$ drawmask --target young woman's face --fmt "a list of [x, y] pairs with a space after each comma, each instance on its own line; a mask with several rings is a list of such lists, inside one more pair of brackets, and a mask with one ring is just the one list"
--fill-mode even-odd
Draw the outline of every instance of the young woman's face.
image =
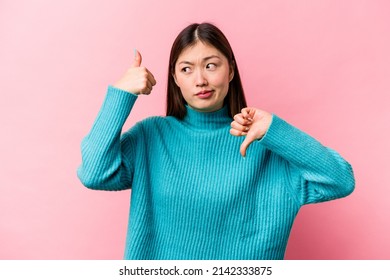
[[205, 112], [212, 112], [221, 109], [229, 88], [229, 83], [232, 79], [234, 74], [225, 56], [213, 46], [198, 41], [195, 45], [184, 49], [178, 58], [175, 67], [174, 79], [177, 85], [180, 89], [185, 100], [189, 106], [198, 111]]

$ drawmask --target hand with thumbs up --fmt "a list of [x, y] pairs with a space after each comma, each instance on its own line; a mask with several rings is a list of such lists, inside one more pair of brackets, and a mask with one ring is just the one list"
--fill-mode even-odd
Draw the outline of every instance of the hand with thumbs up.
[[150, 94], [154, 85], [156, 85], [156, 81], [152, 73], [145, 67], [141, 66], [142, 58], [141, 54], [135, 49], [135, 54], [133, 63], [127, 71], [122, 78], [113, 85], [115, 87], [132, 93], [137, 95], [142, 94], [146, 94], [146, 95]]
[[245, 136], [245, 139], [241, 145], [240, 150], [241, 155], [245, 158], [247, 147], [254, 141], [260, 139], [265, 135], [271, 123], [272, 119], [272, 114], [265, 111], [254, 108], [248, 108], [248, 107], [241, 110], [241, 113], [235, 115], [234, 120], [231, 125], [230, 133], [235, 136]]

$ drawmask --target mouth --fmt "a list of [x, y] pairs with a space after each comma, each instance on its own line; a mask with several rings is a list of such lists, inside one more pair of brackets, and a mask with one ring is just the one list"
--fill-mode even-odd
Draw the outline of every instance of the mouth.
[[214, 91], [212, 90], [204, 90], [199, 92], [195, 95], [198, 97], [204, 99], [208, 98], [212, 95]]

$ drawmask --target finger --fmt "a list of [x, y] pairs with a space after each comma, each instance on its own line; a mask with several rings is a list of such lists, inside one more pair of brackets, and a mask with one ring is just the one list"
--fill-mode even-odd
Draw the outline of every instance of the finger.
[[147, 69], [146, 69], [149, 74], [148, 77], [149, 82], [154, 86], [155, 84], [156, 86], [156, 81], [152, 73]]
[[247, 156], [246, 155], [246, 151], [249, 146], [249, 145], [255, 140], [247, 136], [243, 142], [240, 147], [240, 152], [243, 157]]
[[149, 81], [146, 81], [146, 83], [142, 90], [141, 89], [141, 94], [148, 95], [151, 93], [153, 87]]
[[153, 74], [145, 67], [143, 66], [142, 68], [140, 65], [140, 69], [143, 69], [141, 70], [145, 72], [143, 73], [146, 79], [148, 79], [153, 86], [156, 85], [156, 81]]
[[139, 94], [148, 95], [151, 93], [152, 89], [148, 88], [145, 88], [139, 92], [141, 93]]
[[230, 134], [234, 136], [243, 136], [247, 135], [247, 132], [242, 132], [244, 131], [237, 130], [233, 128], [230, 129]]
[[153, 84], [148, 80], [147, 84], [147, 88], [149, 91], [149, 93], [152, 91], [154, 84]]
[[139, 74], [138, 83], [140, 90], [140, 92], [151, 91], [156, 82], [153, 77], [149, 74], [146, 68], [141, 66], [137, 69], [141, 69], [145, 72], [142, 72]]
[[242, 125], [235, 121], [234, 120], [231, 124], [231, 127], [239, 131], [246, 132], [249, 130], [249, 127], [244, 125]]
[[245, 109], [244, 107], [241, 111], [242, 117], [246, 119], [249, 113], [248, 114], [249, 109], [247, 106]]
[[253, 108], [246, 107], [241, 110], [241, 115], [242, 113], [243, 118], [249, 121], [253, 121], [253, 119], [255, 111]]
[[240, 124], [242, 125], [246, 125], [250, 124], [250, 121], [244, 118], [242, 114], [236, 114], [234, 117], [234, 121], [235, 121]]
[[148, 95], [152, 92], [154, 84], [153, 84], [148, 80], [147, 79], [146, 84], [143, 91], [145, 93], [142, 93]]
[[140, 67], [142, 62], [142, 57], [139, 51], [135, 49], [134, 52], [134, 60], [131, 66], [132, 67]]
[[152, 90], [145, 90], [140, 93], [143, 95], [150, 95], [151, 91]]

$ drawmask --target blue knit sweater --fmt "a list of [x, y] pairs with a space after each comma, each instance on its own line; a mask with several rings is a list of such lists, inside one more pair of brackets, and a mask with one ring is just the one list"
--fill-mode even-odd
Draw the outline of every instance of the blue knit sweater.
[[250, 145], [244, 159], [238, 151], [244, 138], [232, 136], [229, 132], [231, 120], [225, 107], [214, 113], [201, 113], [187, 107], [187, 116], [182, 120], [171, 117], [150, 117], [140, 122], [121, 135], [121, 130], [138, 96], [109, 86], [105, 101], [91, 130], [82, 143], [82, 163], [78, 171], [79, 178], [86, 187], [99, 190], [118, 190], [131, 189], [131, 207], [124, 259], [283, 259], [293, 221], [302, 205], [340, 198], [350, 194], [354, 188], [354, 179], [351, 167], [337, 152], [325, 147], [311, 137], [274, 115], [269, 129], [264, 137]]

